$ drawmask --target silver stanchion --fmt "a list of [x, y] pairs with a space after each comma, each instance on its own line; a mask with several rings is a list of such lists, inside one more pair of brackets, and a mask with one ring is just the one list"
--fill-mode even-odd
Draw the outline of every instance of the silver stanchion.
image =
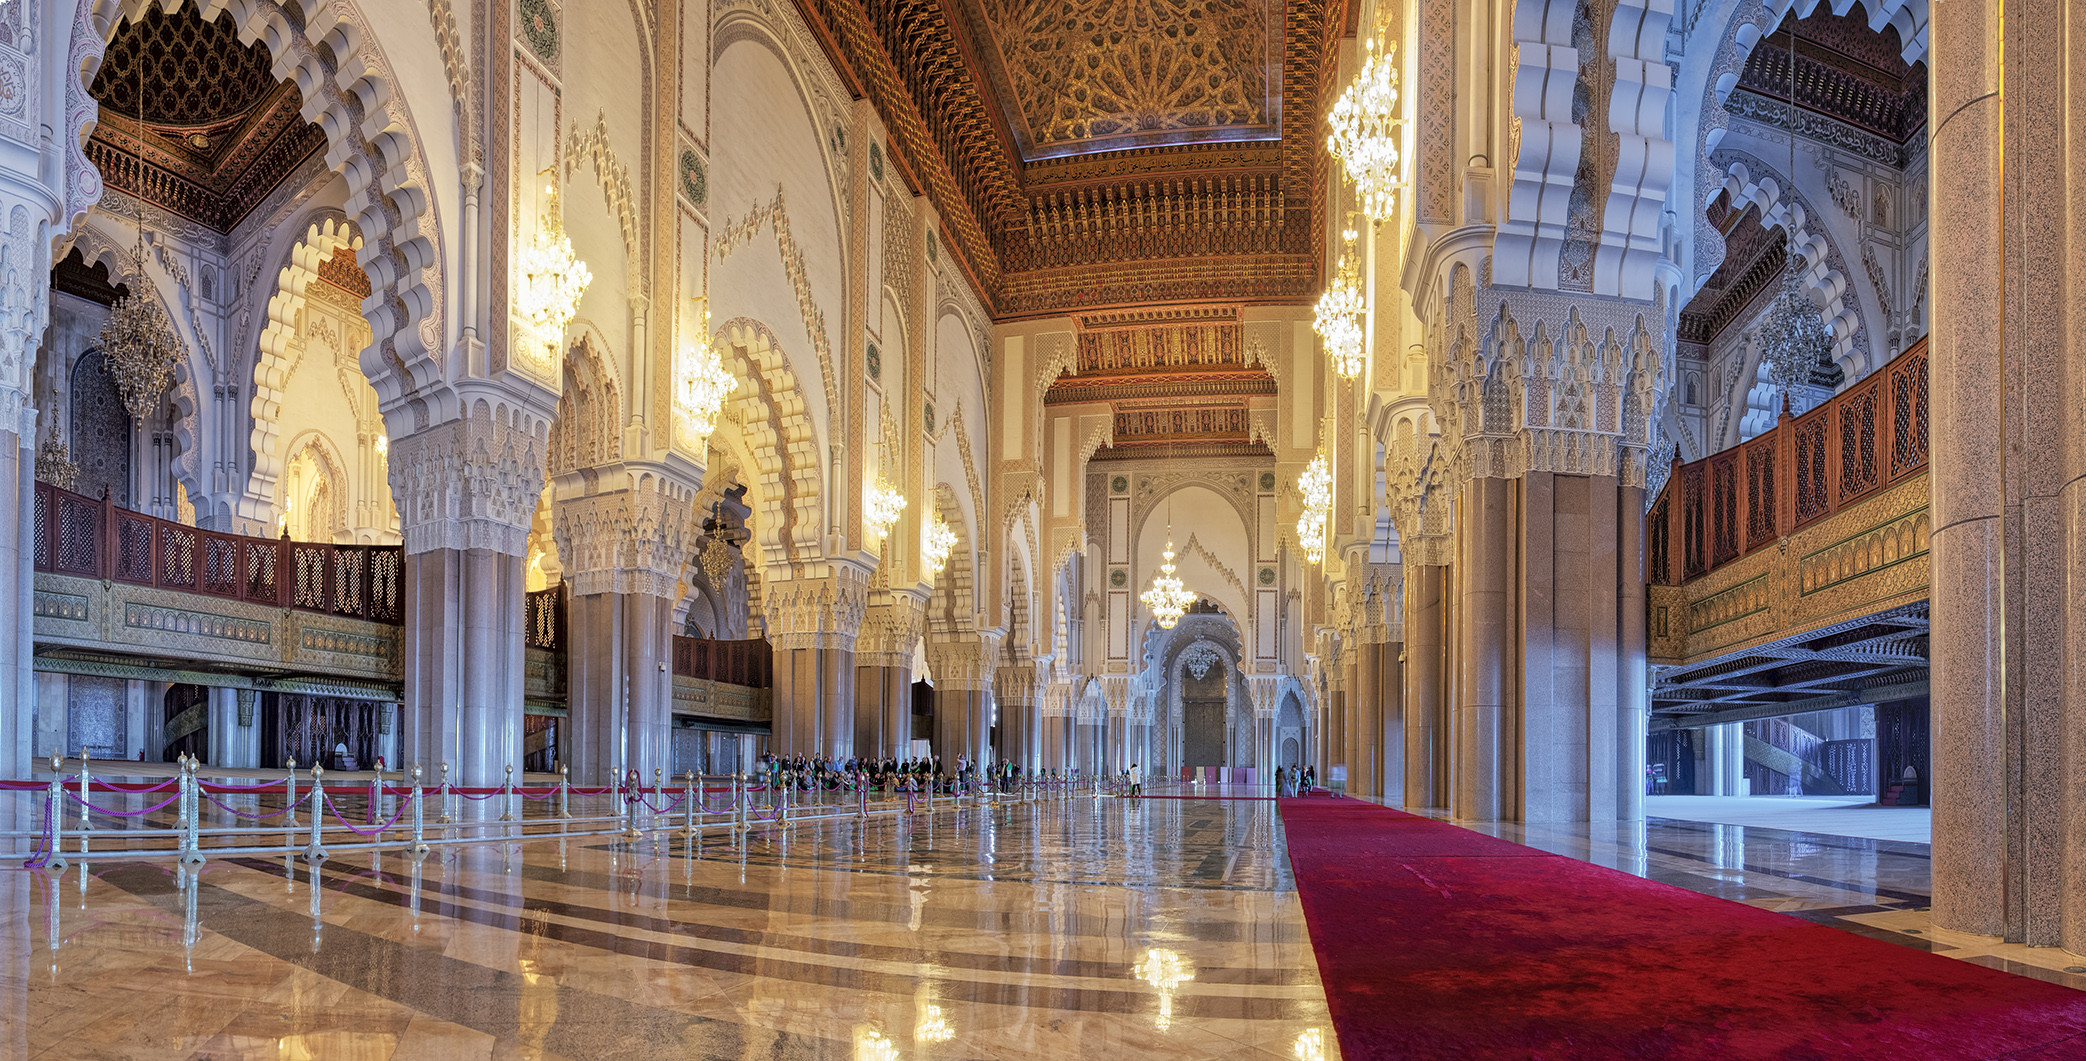
[[322, 767], [315, 765], [311, 769], [312, 781], [311, 796], [314, 803], [309, 816], [310, 826], [309, 843], [302, 854], [308, 863], [315, 865], [328, 857], [323, 848], [321, 834], [325, 805]]
[[629, 839], [639, 839], [641, 835], [638, 825], [638, 810], [639, 802], [642, 798], [642, 792], [637, 771], [629, 770], [627, 778], [627, 790], [625, 795], [626, 807], [626, 825], [625, 836]]
[[92, 829], [90, 814], [90, 766], [87, 750], [83, 745], [80, 755], [80, 768], [78, 776], [78, 797], [80, 804], [79, 817], [80, 821], [79, 852], [84, 855], [89, 852], [89, 835]]
[[[54, 872], [61, 872], [69, 865], [63, 854], [62, 840], [64, 791], [62, 772], [63, 753], [53, 753], [50, 759], [52, 774], [47, 797], [47, 815], [51, 831], [47, 867]], [[54, 933], [50, 944], [54, 949], [58, 944], [58, 938]], [[54, 898], [50, 905], [55, 919], [57, 904]]]
[[445, 761], [440, 764], [440, 772], [441, 776], [438, 791], [438, 798], [440, 802], [440, 813], [437, 819], [437, 823], [449, 823], [453, 821], [451, 794], [449, 779], [449, 764]]
[[285, 827], [293, 829], [299, 824], [295, 808], [297, 801], [297, 784], [296, 761], [293, 756], [286, 759], [286, 806]]
[[566, 820], [571, 818], [569, 803], [570, 789], [570, 773], [569, 764], [561, 764], [561, 774], [559, 784], [559, 817]]
[[190, 759], [183, 763], [180, 788], [186, 826], [178, 862], [191, 865], [203, 863], [204, 857], [200, 849], [200, 792], [196, 760]]
[[505, 778], [503, 782], [501, 796], [503, 813], [497, 820], [503, 822], [510, 822], [515, 820], [514, 809], [513, 765], [505, 766]]
[[682, 835], [692, 841], [697, 835], [695, 823], [696, 799], [696, 775], [692, 769], [686, 774], [684, 801], [684, 827]]

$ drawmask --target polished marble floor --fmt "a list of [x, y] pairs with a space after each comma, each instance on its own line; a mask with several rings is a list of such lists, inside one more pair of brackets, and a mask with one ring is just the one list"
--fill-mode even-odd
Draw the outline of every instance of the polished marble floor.
[[335, 856], [312, 873], [300, 860], [214, 859], [192, 876], [165, 862], [96, 863], [87, 874], [1, 873], [0, 1058], [738, 1058], [879, 1061], [982, 1058], [1333, 1058], [1337, 1050], [1271, 800], [1075, 798], [896, 818], [792, 823], [733, 842], [721, 832], [693, 844], [677, 839], [508, 842], [439, 850], [420, 864], [396, 854]]

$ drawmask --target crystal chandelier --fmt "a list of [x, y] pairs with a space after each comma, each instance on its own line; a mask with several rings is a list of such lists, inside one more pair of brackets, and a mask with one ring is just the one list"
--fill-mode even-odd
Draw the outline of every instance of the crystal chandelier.
[[1759, 331], [1763, 363], [1768, 367], [1771, 381], [1782, 393], [1786, 402], [1794, 387], [1808, 383], [1812, 370], [1829, 347], [1830, 338], [1816, 308], [1802, 288], [1806, 265], [1803, 256], [1792, 247], [1782, 286]]
[[[1795, 229], [1794, 202], [1784, 204], [1786, 267], [1781, 287], [1758, 333], [1762, 348], [1761, 362], [1768, 367], [1771, 382], [1780, 390], [1786, 410], [1794, 387], [1808, 383], [1812, 369], [1830, 347], [1831, 338], [1803, 287], [1808, 264], [1793, 239]], [[1790, 30], [1789, 174], [1795, 174], [1795, 61], [1793, 21]]]
[[[151, 281], [146, 273], [144, 252], [143, 189], [134, 189], [137, 206], [136, 229], [137, 241], [132, 254], [135, 279], [129, 292], [116, 300], [97, 340], [126, 410], [137, 422], [156, 409], [173, 377], [173, 368], [185, 351], [161, 305], [150, 293]], [[139, 75], [140, 122], [143, 122], [144, 67], [141, 61]]]
[[1363, 368], [1366, 343], [1364, 324], [1366, 302], [1355, 253], [1358, 234], [1352, 227], [1343, 232], [1344, 247], [1333, 279], [1316, 304], [1313, 328], [1322, 340], [1326, 353], [1341, 379], [1354, 379]]
[[1332, 483], [1326, 458], [1322, 452], [1317, 455], [1298, 480], [1298, 487], [1304, 502], [1304, 510], [1297, 524], [1298, 535], [1307, 563], [1318, 564], [1323, 561], [1327, 520], [1332, 501], [1331, 489]]
[[957, 542], [955, 531], [936, 513], [923, 529], [922, 557], [930, 581], [937, 577], [944, 568]]
[[1197, 599], [1197, 595], [1185, 589], [1183, 581], [1176, 575], [1175, 552], [1169, 533], [1169, 539], [1162, 553], [1162, 562], [1148, 589], [1139, 598], [1151, 612], [1161, 629], [1172, 629]]
[[682, 344], [676, 396], [676, 415], [680, 437], [683, 447], [700, 454], [716, 427], [724, 402], [737, 388], [738, 380], [725, 368], [717, 342], [711, 337], [709, 312], [706, 305], [700, 314], [697, 329], [697, 341]]
[[77, 485], [79, 467], [70, 457], [66, 443], [59, 438], [55, 428], [39, 447], [35, 471], [36, 479], [63, 490], [73, 490]]
[[554, 185], [546, 188], [548, 198], [539, 227], [520, 256], [519, 264], [523, 279], [517, 302], [523, 318], [546, 347], [555, 349], [576, 312], [579, 301], [592, 276], [585, 263], [576, 257], [570, 240], [563, 229]]
[[907, 503], [906, 497], [880, 472], [875, 482], [866, 494], [864, 518], [866, 530], [873, 539], [880, 541], [885, 538], [902, 513]]
[[1329, 113], [1327, 146], [1331, 154], [1343, 164], [1348, 180], [1354, 184], [1363, 210], [1373, 220], [1382, 221], [1391, 215], [1404, 185], [1401, 140], [1403, 129], [1394, 45], [1381, 41], [1381, 29], [1376, 37], [1366, 42], [1364, 63], [1356, 80], [1347, 87]]

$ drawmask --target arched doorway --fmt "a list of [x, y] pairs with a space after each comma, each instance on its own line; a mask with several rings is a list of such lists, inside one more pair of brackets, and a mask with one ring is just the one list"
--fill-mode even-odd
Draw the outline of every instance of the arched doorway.
[[1202, 653], [1186, 660], [1181, 699], [1183, 732], [1181, 765], [1187, 768], [1228, 766], [1229, 670], [1213, 649], [1203, 649]]

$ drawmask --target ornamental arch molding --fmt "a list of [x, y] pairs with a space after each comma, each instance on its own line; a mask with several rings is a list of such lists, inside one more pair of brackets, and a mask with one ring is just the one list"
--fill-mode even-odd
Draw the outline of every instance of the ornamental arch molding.
[[759, 503], [754, 524], [766, 565], [784, 577], [794, 566], [823, 559], [824, 527], [821, 446], [799, 382], [771, 329], [759, 321], [736, 317], [721, 328], [729, 365], [740, 382], [726, 406], [736, 417], [757, 484]]
[[[1684, 82], [1675, 90], [1693, 104], [1676, 107], [1676, 133], [1686, 152], [1675, 182], [1692, 181], [1695, 202], [1707, 205], [1727, 177], [1727, 170], [1713, 159], [1730, 129], [1733, 116], [1725, 107], [1756, 45], [1792, 12], [1801, 19], [1814, 13], [1824, 0], [1729, 0], [1705, 3], [1699, 19], [1723, 18], [1724, 22], [1697, 21], [1689, 35], [1692, 46], [1679, 64]], [[1859, 8], [1869, 27], [1879, 33], [1887, 26], [1897, 31], [1903, 59], [1909, 64], [1927, 58], [1930, 0], [1832, 0], [1827, 8], [1843, 14]], [[1696, 223], [1694, 246], [1682, 248], [1693, 260], [1687, 290], [1690, 295], [1705, 283], [1724, 260], [1724, 236], [1713, 226]]]
[[287, 262], [278, 272], [274, 293], [267, 300], [257, 341], [258, 352], [251, 375], [252, 398], [249, 407], [253, 425], [249, 439], [252, 467], [239, 515], [249, 519], [263, 519], [273, 510], [278, 497], [277, 482], [283, 471], [289, 450], [278, 450], [284, 389], [296, 364], [290, 354], [302, 327], [309, 285], [318, 281], [320, 269], [342, 251], [356, 252], [365, 242], [346, 223], [326, 218], [309, 224], [303, 237], [289, 250]]
[[[390, 429], [397, 436], [464, 415], [444, 373], [442, 239], [426, 144], [413, 121], [404, 85], [380, 46], [369, 19], [352, 0], [194, 0], [198, 15], [206, 21], [229, 15], [243, 43], [261, 42], [269, 53], [276, 76], [297, 86], [303, 101], [302, 116], [318, 126], [326, 136], [328, 166], [346, 177], [347, 211], [358, 231], [369, 234], [357, 257], [373, 288], [362, 309], [374, 337], [362, 356], [363, 370], [388, 417], [402, 416]], [[105, 45], [122, 21], [137, 19], [155, 0], [82, 0], [82, 18]], [[99, 56], [80, 64], [81, 86], [89, 86], [99, 66]], [[70, 131], [83, 142], [93, 123], [90, 115]], [[453, 119], [453, 106], [445, 99], [442, 114]]]

